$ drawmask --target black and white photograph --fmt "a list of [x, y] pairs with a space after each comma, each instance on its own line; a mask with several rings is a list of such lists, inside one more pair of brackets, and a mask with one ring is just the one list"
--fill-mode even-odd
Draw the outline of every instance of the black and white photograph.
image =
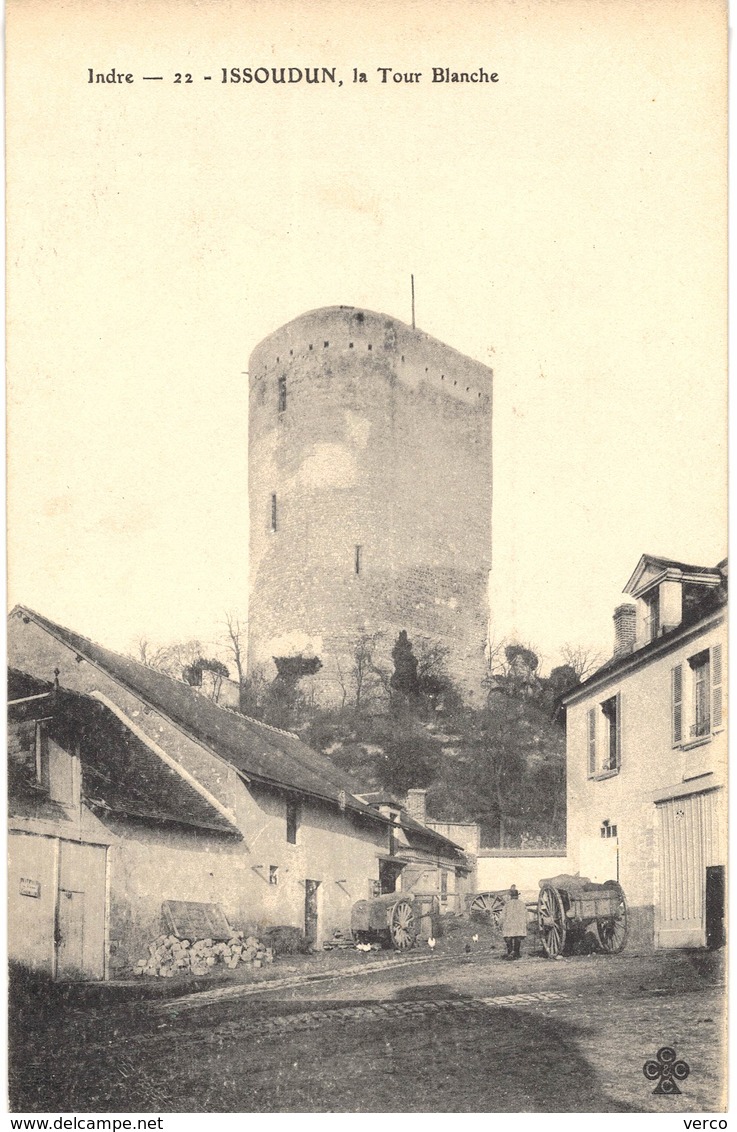
[[727, 1127], [727, 4], [710, 0], [6, 0], [8, 1109], [28, 1128], [184, 1129], [234, 1129], [246, 1114], [384, 1114], [420, 1125], [420, 1114], [507, 1114], [527, 1130], [556, 1113], [583, 1129], [583, 1114], [614, 1114], [638, 1129], [656, 1113]]

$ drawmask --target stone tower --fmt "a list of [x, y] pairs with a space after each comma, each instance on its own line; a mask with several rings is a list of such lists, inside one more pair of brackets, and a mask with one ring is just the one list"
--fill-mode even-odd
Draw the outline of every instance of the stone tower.
[[307, 312], [270, 335], [252, 352], [249, 368], [249, 486], [250, 526], [249, 672], [262, 665], [270, 678], [277, 673], [273, 662], [288, 657], [320, 658], [322, 666], [314, 678], [321, 700], [339, 698], [335, 661], [349, 670], [353, 645], [363, 632], [385, 634], [387, 657], [401, 628], [415, 641], [424, 637], [448, 647], [447, 670], [468, 695], [479, 696], [485, 663], [491, 545], [491, 443], [492, 371], [424, 333], [383, 314], [342, 306]]

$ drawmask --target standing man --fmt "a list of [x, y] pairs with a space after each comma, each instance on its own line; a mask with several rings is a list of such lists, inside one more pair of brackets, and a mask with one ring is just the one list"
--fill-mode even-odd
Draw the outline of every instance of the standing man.
[[511, 960], [520, 959], [521, 940], [527, 936], [527, 911], [525, 905], [519, 901], [519, 893], [514, 883], [510, 889], [510, 899], [505, 905], [502, 912], [501, 923], [502, 934], [505, 940], [507, 951], [506, 959]]

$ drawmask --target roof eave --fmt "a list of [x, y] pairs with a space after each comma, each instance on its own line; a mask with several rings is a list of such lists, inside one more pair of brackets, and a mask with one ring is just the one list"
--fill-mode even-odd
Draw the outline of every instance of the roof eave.
[[[84, 654], [84, 660], [131, 694], [135, 695], [138, 700], [167, 721], [183, 734], [204, 748], [236, 772], [247, 785], [251, 781], [261, 781], [283, 791], [300, 794], [326, 802], [339, 807], [339, 801], [332, 796], [257, 775], [239, 767], [210, 743], [193, 732], [159, 706], [151, 701], [137, 689], [132, 689], [117, 675], [111, 672], [91, 656]], [[78, 651], [57, 634], [50, 625], [37, 620], [43, 616], [18, 603], [11, 612], [10, 616], [20, 611], [37, 625], [41, 630], [50, 634], [63, 646], [74, 652]], [[352, 811], [386, 824], [388, 820], [368, 806], [365, 808], [347, 803], [347, 807]], [[265, 727], [271, 732], [279, 733], [281, 729], [273, 728], [256, 720], [250, 720], [254, 723]], [[96, 690], [90, 696], [103, 702], [108, 699]], [[281, 732], [292, 738], [299, 740], [298, 736], [290, 732]]]
[[697, 620], [686, 624], [682, 624], [639, 649], [620, 658], [616, 664], [602, 668], [561, 698], [561, 705], [566, 707], [585, 697], [594, 687], [605, 684], [610, 680], [633, 670], [665, 653], [669, 652], [672, 648], [718, 623], [723, 619], [726, 608], [726, 600], [723, 605]]
[[250, 773], [247, 778], [245, 773], [234, 767], [236, 773], [248, 783], [261, 785], [280, 792], [302, 796], [306, 798], [313, 799], [340, 809], [348, 810], [353, 813], [385, 825], [393, 824], [391, 821], [372, 808], [364, 804], [357, 805], [349, 800], [354, 795], [347, 795], [345, 805], [341, 807], [340, 799], [303, 787], [299, 787], [279, 781], [262, 774]]

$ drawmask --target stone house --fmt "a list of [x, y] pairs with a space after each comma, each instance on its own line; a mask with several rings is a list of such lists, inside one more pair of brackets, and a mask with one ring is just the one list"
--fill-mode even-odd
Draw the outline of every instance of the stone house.
[[706, 568], [644, 554], [624, 589], [634, 600], [615, 609], [615, 651], [611, 660], [564, 698], [567, 714], [568, 867], [597, 881], [619, 879], [629, 904], [631, 946], [664, 948], [720, 946], [724, 936], [727, 811], [726, 803], [727, 737], [726, 726], [727, 562]]
[[[434, 827], [434, 823], [428, 821], [425, 808], [425, 789], [408, 790], [406, 801], [400, 801], [387, 792], [379, 791], [361, 794], [360, 798], [392, 823], [390, 830], [391, 851], [381, 862], [377, 893], [400, 892], [417, 896], [436, 896], [439, 914], [464, 912], [464, 896], [474, 890], [475, 857]], [[478, 827], [455, 827], [456, 832], [466, 832], [472, 845], [478, 841]]]
[[352, 903], [373, 893], [392, 846], [391, 821], [353, 794], [353, 784], [325, 758], [293, 736], [220, 707], [187, 685], [100, 646], [21, 606], [9, 618], [10, 711], [9, 932], [10, 958], [55, 977], [107, 978], [127, 972], [162, 928], [162, 902], [170, 900], [219, 904], [234, 928], [295, 925], [313, 945], [349, 926]]

